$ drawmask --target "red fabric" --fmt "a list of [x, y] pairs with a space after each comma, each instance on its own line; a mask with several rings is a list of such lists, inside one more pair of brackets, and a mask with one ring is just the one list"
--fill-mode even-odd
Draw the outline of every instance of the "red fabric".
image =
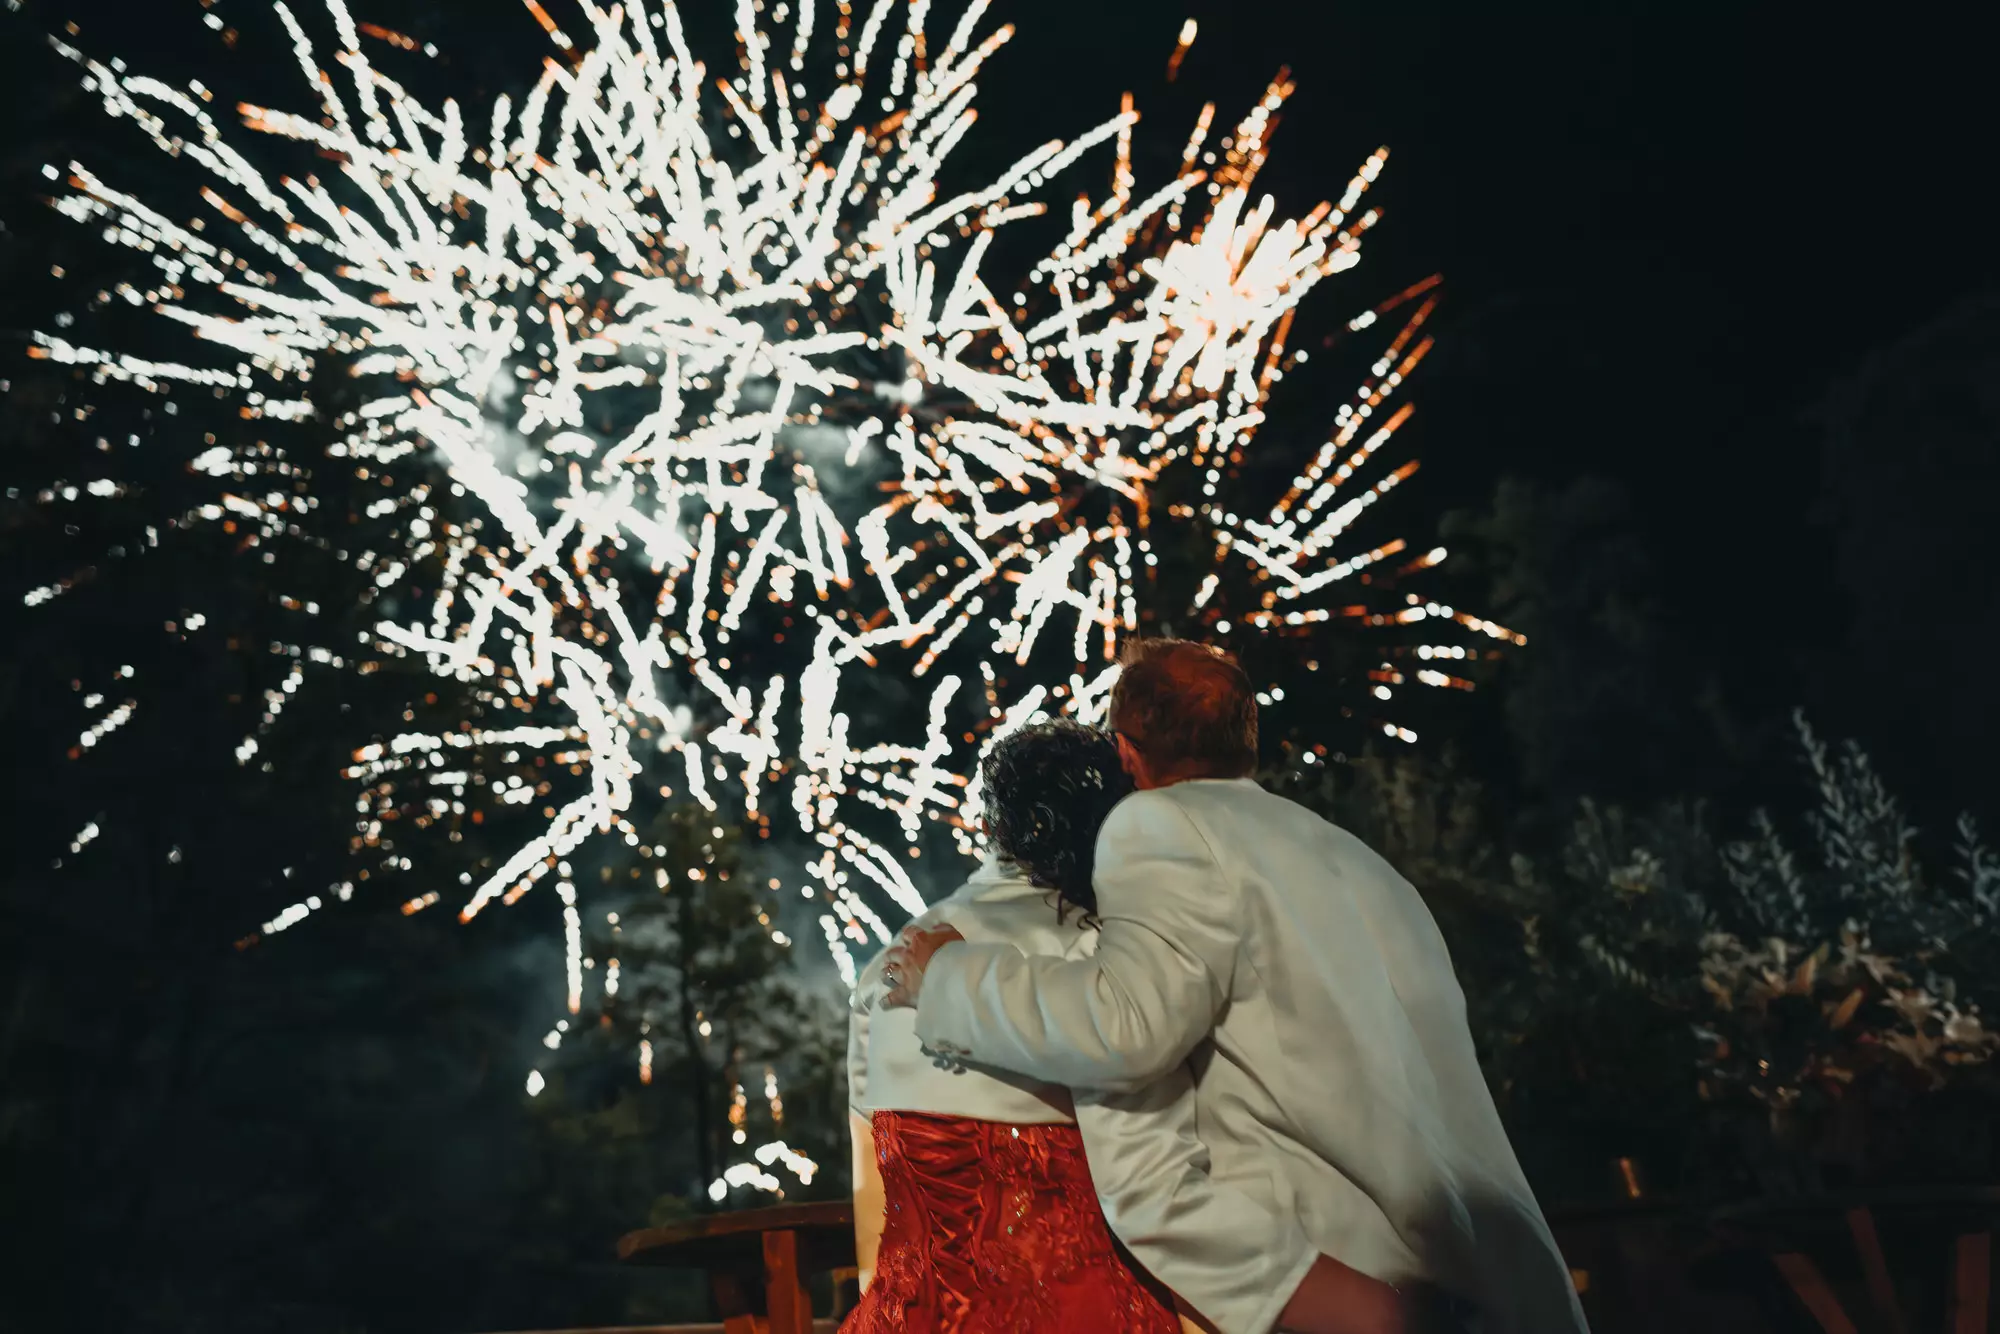
[[1012, 1125], [967, 1119], [882, 1111], [873, 1114], [875, 1144], [885, 1189], [887, 1216], [873, 1283], [842, 1327], [842, 1334], [1012, 1334], [1025, 1330], [1066, 1334], [1178, 1334], [1180, 1327], [1168, 1297], [1127, 1263], [1108, 1230], [1089, 1175], [1079, 1132], [1069, 1125]]

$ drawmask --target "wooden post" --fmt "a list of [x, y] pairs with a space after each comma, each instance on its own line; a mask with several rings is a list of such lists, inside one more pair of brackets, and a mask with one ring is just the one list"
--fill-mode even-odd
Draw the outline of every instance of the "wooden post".
[[752, 1312], [741, 1278], [732, 1270], [718, 1269], [711, 1272], [711, 1287], [718, 1311], [722, 1317], [725, 1334], [763, 1334], [759, 1328], [760, 1322]]
[[1950, 1334], [1986, 1334], [1988, 1323], [1991, 1233], [1977, 1233], [1957, 1237], [1955, 1252]]
[[1794, 1252], [1774, 1254], [1772, 1260], [1826, 1334], [1857, 1334], [1856, 1328], [1827, 1284], [1817, 1265], [1804, 1254]]
[[1865, 1207], [1849, 1209], [1846, 1216], [1850, 1232], [1861, 1260], [1866, 1284], [1874, 1306], [1891, 1334], [1906, 1334], [1906, 1327], [1888, 1270], [1871, 1211]]
[[767, 1300], [766, 1309], [770, 1334], [812, 1334], [811, 1306], [799, 1269], [797, 1232], [787, 1229], [764, 1232], [762, 1244]]

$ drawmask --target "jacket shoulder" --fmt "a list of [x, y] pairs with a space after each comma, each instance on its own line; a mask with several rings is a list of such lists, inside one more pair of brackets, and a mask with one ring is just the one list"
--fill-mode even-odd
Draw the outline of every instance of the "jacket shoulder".
[[1272, 793], [1252, 780], [1194, 780], [1135, 794], [1126, 801], [1153, 798], [1205, 835], [1211, 826], [1223, 822], [1237, 823], [1247, 820], [1256, 822], [1294, 824], [1303, 821], [1322, 826], [1326, 823], [1310, 810], [1289, 799]]
[[1141, 842], [1149, 846], [1165, 846], [1207, 844], [1207, 839], [1198, 810], [1184, 801], [1180, 790], [1186, 783], [1167, 787], [1134, 791], [1115, 806], [1100, 830], [1100, 842]]
[[1289, 849], [1308, 854], [1334, 874], [1342, 874], [1375, 855], [1355, 835], [1291, 798], [1271, 792], [1251, 780], [1178, 784], [1142, 795], [1169, 798], [1176, 812], [1212, 849], [1258, 847], [1266, 849]]

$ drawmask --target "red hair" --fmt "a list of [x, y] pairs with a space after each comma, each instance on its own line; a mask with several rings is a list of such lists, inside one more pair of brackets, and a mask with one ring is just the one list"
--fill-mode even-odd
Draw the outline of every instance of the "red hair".
[[1221, 651], [1192, 641], [1172, 639], [1131, 640], [1121, 656], [1123, 669], [1113, 688], [1110, 705], [1110, 726], [1134, 745], [1152, 769], [1162, 776], [1229, 778], [1245, 777], [1255, 769], [1257, 758], [1257, 708], [1251, 683], [1232, 657]]

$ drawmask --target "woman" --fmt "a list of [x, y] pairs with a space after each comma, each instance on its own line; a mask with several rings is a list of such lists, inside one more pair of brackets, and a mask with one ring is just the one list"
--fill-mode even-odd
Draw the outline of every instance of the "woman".
[[[1024, 1331], [1180, 1334], [1169, 1295], [1131, 1266], [1112, 1238], [1093, 1188], [1067, 1090], [969, 1070], [930, 1056], [915, 1038], [913, 1010], [876, 1010], [883, 988], [879, 956], [861, 975], [852, 1005], [848, 1056], [857, 1244], [864, 1298], [842, 1327], [843, 1334], [979, 1334]], [[1114, 742], [1104, 734], [1063, 719], [1024, 729], [997, 743], [982, 767], [986, 829], [1001, 854], [918, 920], [927, 926], [948, 922], [970, 940], [1007, 941], [1029, 954], [1077, 955], [1095, 948], [1091, 880], [1095, 835], [1112, 807], [1129, 789]]]

